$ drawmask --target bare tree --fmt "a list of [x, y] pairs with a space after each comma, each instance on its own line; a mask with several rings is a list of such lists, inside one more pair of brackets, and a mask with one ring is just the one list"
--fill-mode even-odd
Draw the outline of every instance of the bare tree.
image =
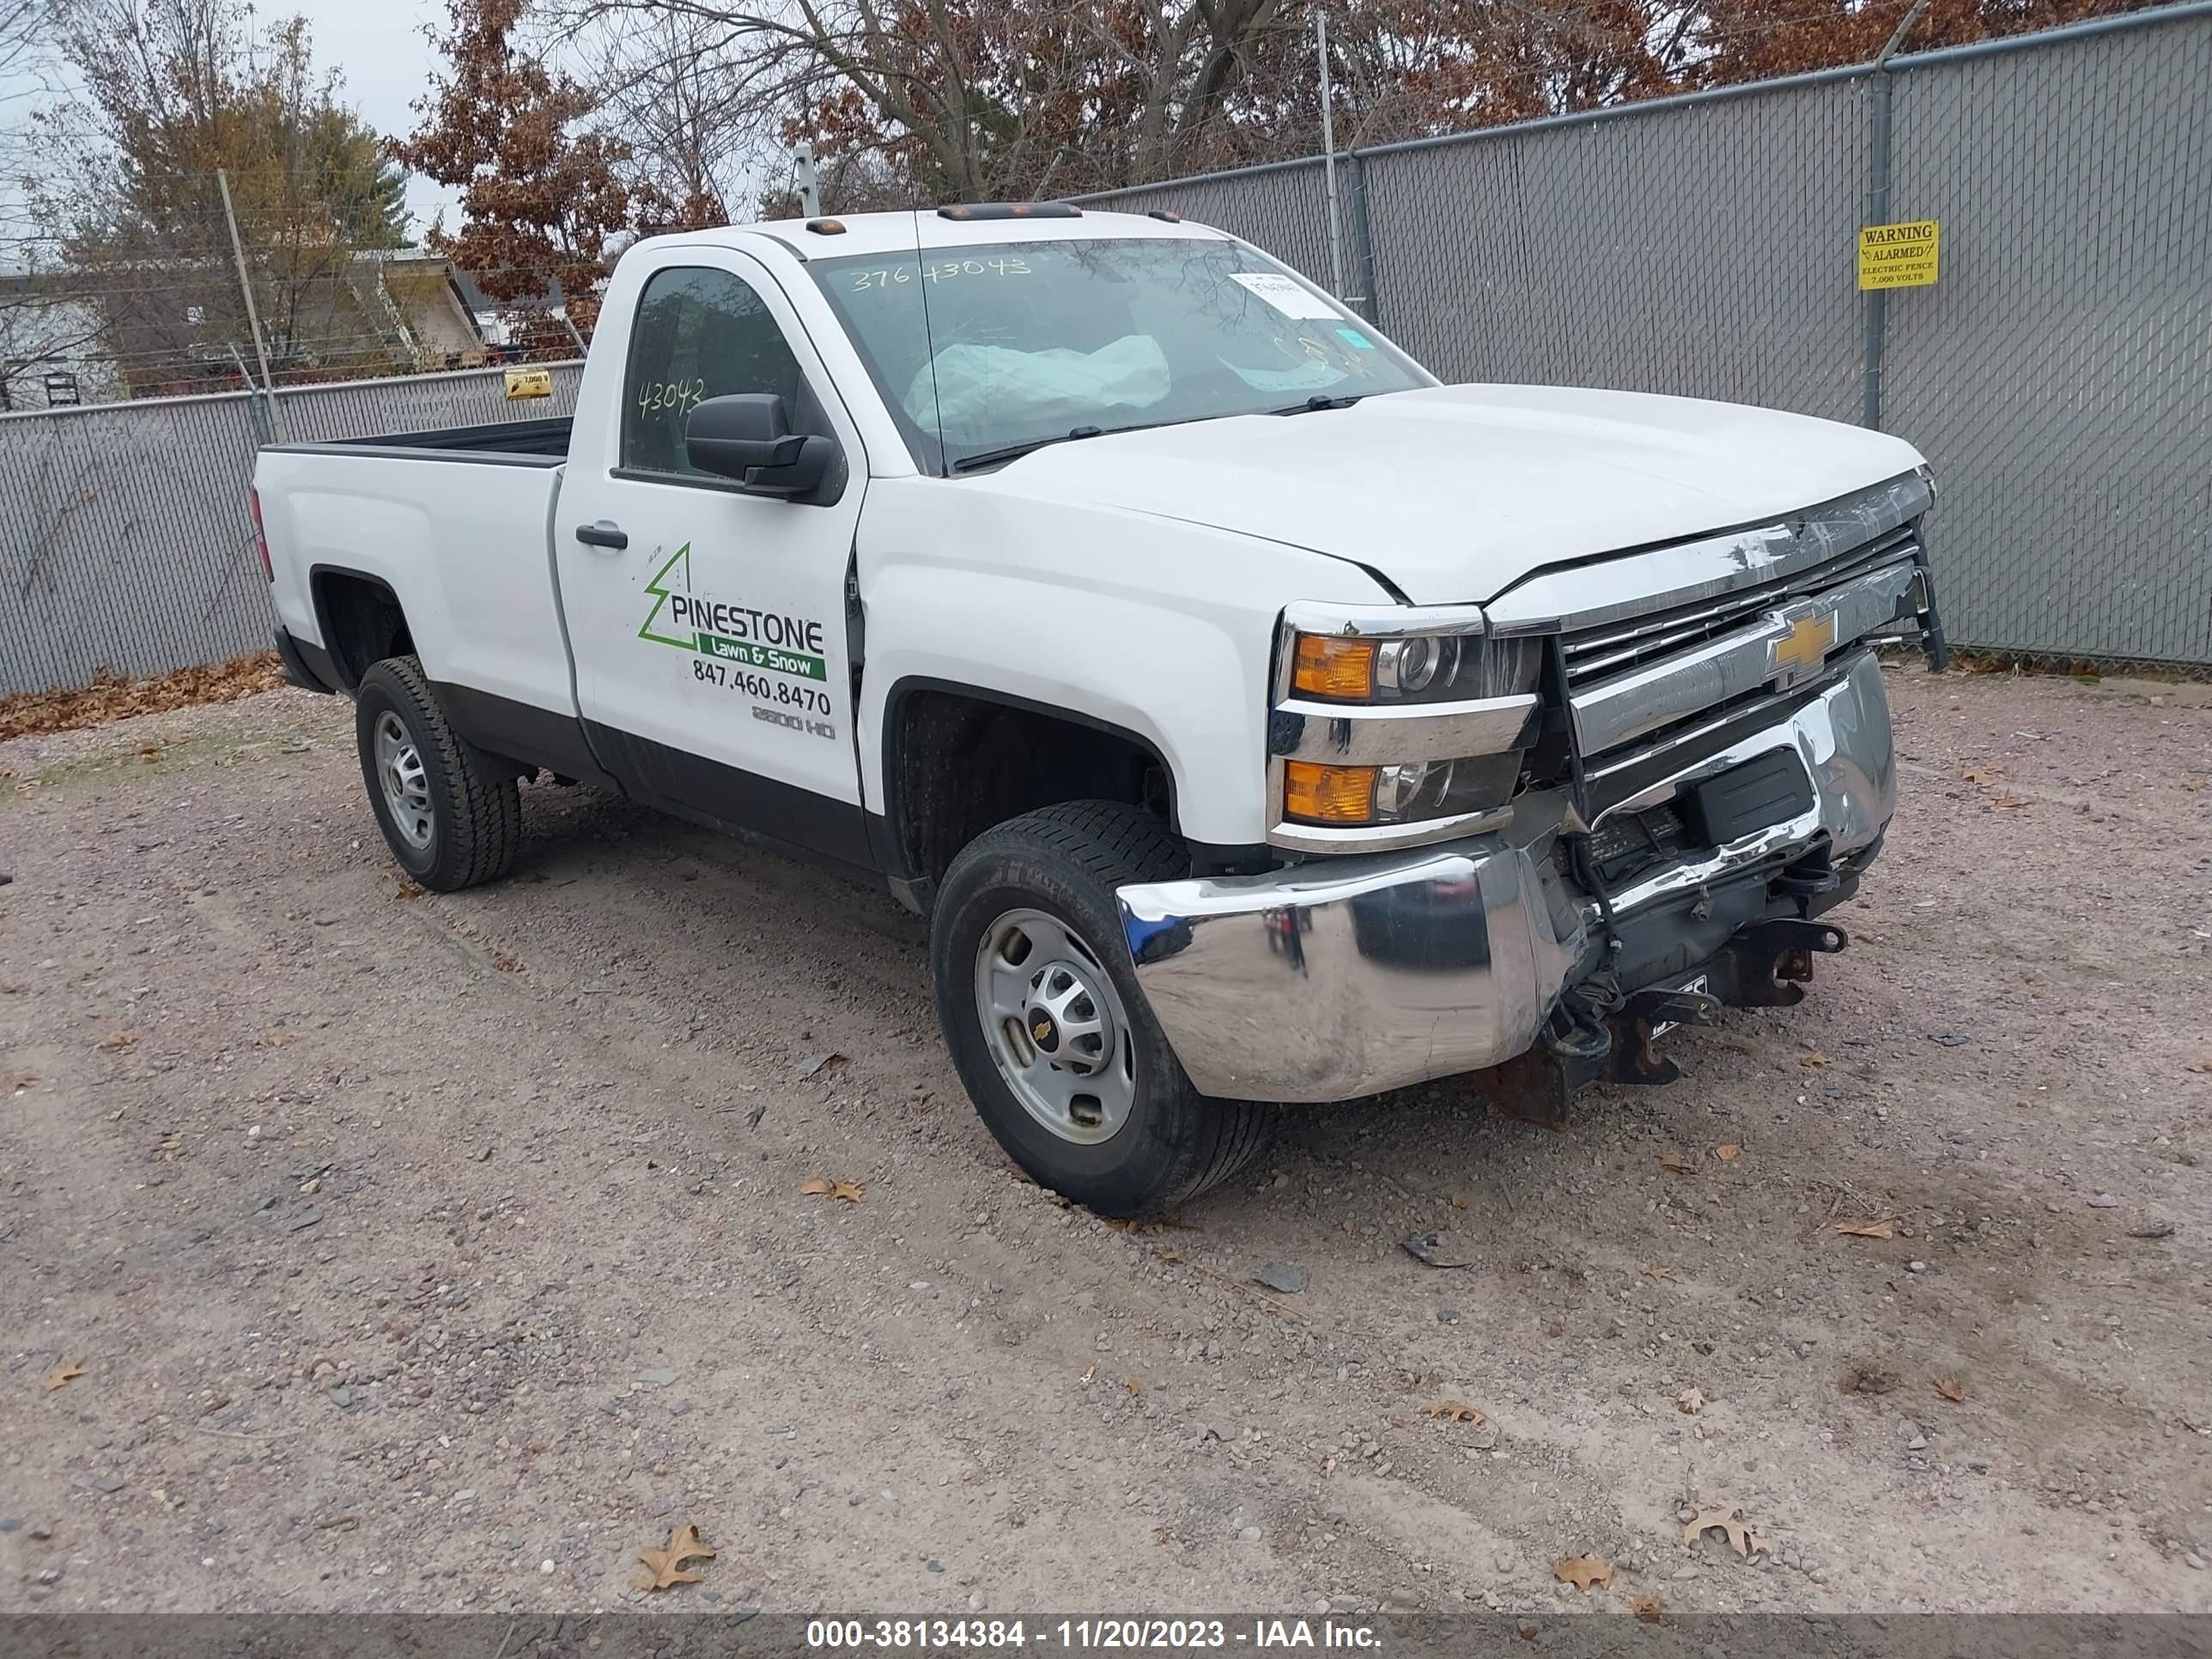
[[[840, 206], [1060, 194], [1164, 179], [1210, 167], [1312, 152], [1320, 128], [1310, 0], [540, 0], [556, 27], [670, 42], [702, 96], [680, 106], [706, 112], [731, 130], [811, 141], [827, 166], [825, 198]], [[1697, 0], [1337, 0], [1329, 7], [1340, 118], [1354, 143], [1419, 136], [1673, 89], [1683, 55], [1680, 18]]]
[[[190, 390], [232, 378], [234, 345], [251, 355], [252, 338], [228, 228], [234, 210], [256, 295], [261, 334], [275, 369], [301, 373], [390, 368], [406, 356], [399, 331], [356, 289], [356, 255], [404, 243], [404, 179], [380, 152], [379, 141], [338, 99], [337, 77], [315, 71], [307, 24], [296, 16], [261, 27], [246, 0], [72, 0], [60, 19], [58, 44], [82, 86], [72, 102], [33, 118], [49, 162], [28, 194], [54, 265], [63, 307], [99, 316], [106, 356], [120, 366], [133, 392]], [[227, 210], [218, 176], [228, 179], [231, 204]]]
[[641, 230], [704, 228], [729, 222], [728, 204], [744, 174], [759, 166], [766, 148], [767, 129], [744, 105], [730, 66], [718, 53], [718, 32], [711, 21], [672, 10], [660, 14], [612, 15], [601, 20], [569, 54], [592, 67], [597, 118], [622, 137], [629, 152], [620, 166]]
[[1285, 0], [1144, 0], [1108, 8], [1085, 0], [546, 0], [549, 16], [568, 30], [680, 24], [721, 82], [712, 106], [733, 125], [812, 139], [832, 163], [858, 154], [881, 156], [912, 191], [948, 200], [1043, 193], [1169, 175], [1188, 164], [1192, 142], [1223, 113], [1260, 39], [1284, 28]]

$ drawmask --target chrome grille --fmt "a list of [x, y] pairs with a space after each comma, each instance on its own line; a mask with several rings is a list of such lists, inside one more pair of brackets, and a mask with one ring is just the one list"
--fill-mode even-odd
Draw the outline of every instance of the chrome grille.
[[1718, 599], [1567, 634], [1561, 641], [1570, 690], [1646, 665], [1717, 637], [1775, 605], [1818, 592], [1858, 574], [1917, 553], [1917, 523], [1903, 526], [1828, 562], [1766, 585], [1731, 592]]

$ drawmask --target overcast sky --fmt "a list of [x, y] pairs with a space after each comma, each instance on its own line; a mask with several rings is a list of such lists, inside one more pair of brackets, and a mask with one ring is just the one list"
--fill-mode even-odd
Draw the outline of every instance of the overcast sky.
[[[416, 124], [412, 102], [428, 93], [442, 61], [424, 33], [424, 26], [447, 21], [444, 0], [260, 0], [257, 15], [263, 22], [298, 12], [311, 24], [314, 60], [319, 69], [337, 69], [343, 77], [342, 98], [381, 135], [404, 135]], [[449, 228], [458, 228], [458, 197], [428, 180], [410, 174], [407, 191], [412, 234], [419, 239], [441, 208], [445, 208]], [[14, 118], [28, 104], [48, 104], [52, 100], [25, 81], [0, 77], [0, 116]], [[10, 216], [21, 205], [7, 177], [0, 176], [0, 269], [9, 263]], [[0, 175], [12, 158], [0, 150]]]

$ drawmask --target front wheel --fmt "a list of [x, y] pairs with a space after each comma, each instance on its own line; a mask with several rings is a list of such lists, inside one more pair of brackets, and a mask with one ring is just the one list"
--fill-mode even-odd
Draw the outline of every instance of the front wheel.
[[1204, 1097], [1191, 1083], [1138, 992], [1114, 894], [1118, 885], [1177, 877], [1188, 866], [1182, 844], [1155, 817], [1120, 803], [1079, 802], [1044, 809], [997, 825], [961, 852], [943, 881], [932, 921], [932, 966], [939, 1012], [955, 1064], [986, 1125], [1014, 1161], [1042, 1184], [1108, 1216], [1133, 1216], [1173, 1207], [1233, 1175], [1267, 1147], [1279, 1109]]

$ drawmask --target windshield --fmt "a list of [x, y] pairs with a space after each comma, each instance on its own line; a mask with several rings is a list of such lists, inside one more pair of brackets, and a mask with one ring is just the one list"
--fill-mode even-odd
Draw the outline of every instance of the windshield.
[[945, 472], [987, 465], [1041, 442], [1146, 426], [1306, 407], [1309, 400], [1364, 397], [1435, 383], [1356, 317], [1263, 256], [1227, 240], [1180, 238], [1030, 241], [811, 261], [807, 267], [839, 315], [923, 467]]

